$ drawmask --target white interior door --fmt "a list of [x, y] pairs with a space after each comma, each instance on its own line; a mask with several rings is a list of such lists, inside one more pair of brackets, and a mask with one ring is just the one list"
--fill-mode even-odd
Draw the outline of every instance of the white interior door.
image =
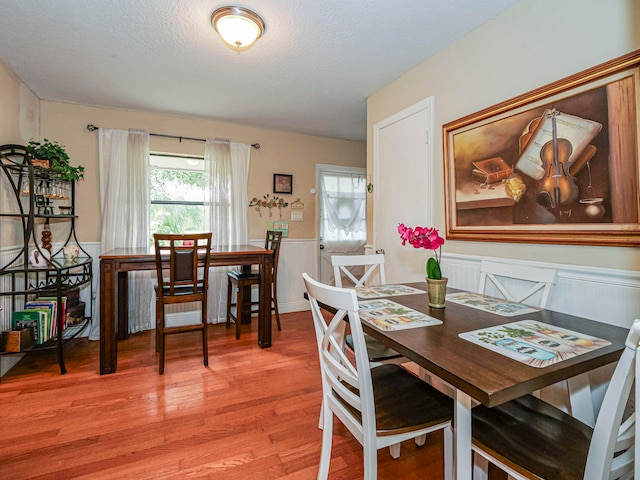
[[[328, 284], [334, 284], [333, 268], [331, 264], [331, 256], [336, 254], [345, 255], [363, 254], [366, 241], [366, 168], [346, 167], [331, 165], [317, 165], [316, 172], [318, 198], [319, 242], [319, 281]], [[333, 220], [330, 214], [324, 208], [326, 196], [332, 196], [335, 201], [337, 197], [343, 196], [345, 201], [342, 207], [342, 212], [333, 211]], [[357, 226], [352, 225], [345, 230], [354, 228], [358, 231], [350, 231], [346, 234], [344, 230], [335, 227], [339, 224], [347, 223], [352, 216], [351, 212], [356, 212], [363, 222]], [[339, 180], [339, 186], [325, 188], [321, 179], [327, 176], [334, 180]], [[351, 196], [355, 197], [353, 202], [349, 200]], [[335, 217], [344, 217], [342, 221]], [[365, 204], [357, 205], [361, 201]], [[329, 182], [332, 186], [335, 182]]]
[[397, 229], [398, 224], [403, 223], [408, 226], [433, 226], [433, 156], [433, 110], [434, 98], [430, 97], [375, 124], [373, 128], [373, 223], [373, 243], [375, 251], [382, 249], [385, 253], [385, 270], [387, 283], [396, 283], [425, 280], [425, 265], [430, 252], [408, 246], [403, 247]]

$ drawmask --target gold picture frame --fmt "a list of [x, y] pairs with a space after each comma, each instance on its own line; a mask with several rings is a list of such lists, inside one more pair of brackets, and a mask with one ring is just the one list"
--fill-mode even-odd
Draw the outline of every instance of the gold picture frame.
[[444, 125], [443, 134], [445, 185], [446, 235], [448, 239], [481, 241], [628, 246], [640, 246], [640, 167], [638, 162], [640, 103], [640, 51], [636, 51]]

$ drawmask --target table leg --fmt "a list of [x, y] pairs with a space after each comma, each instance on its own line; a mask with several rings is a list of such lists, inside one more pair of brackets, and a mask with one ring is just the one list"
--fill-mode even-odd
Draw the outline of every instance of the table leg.
[[[237, 305], [237, 309], [236, 313], [239, 321], [244, 325], [251, 324], [251, 308], [252, 290], [251, 286], [247, 286], [243, 288], [242, 296], [243, 302], [243, 305]], [[252, 266], [250, 265], [243, 265], [242, 268], [243, 273], [250, 274]]]
[[595, 418], [592, 398], [589, 377], [587, 373], [567, 379], [567, 385], [571, 408], [571, 412], [574, 417], [593, 428], [595, 425]]
[[259, 308], [258, 343], [261, 348], [266, 348], [271, 347], [272, 326], [271, 323], [271, 292], [272, 270], [272, 260], [270, 255], [264, 257], [260, 267], [261, 275]]
[[471, 427], [471, 413], [472, 401], [470, 396], [456, 388], [454, 396], [455, 403], [454, 408], [454, 478], [457, 480], [471, 480], [472, 464], [471, 436], [472, 432]]
[[116, 291], [116, 275], [114, 261], [101, 259], [100, 264], [100, 371], [100, 375], [115, 373], [117, 366], [117, 347], [115, 313]]
[[117, 272], [117, 308], [118, 321], [117, 338], [120, 340], [124, 340], [128, 338], [128, 272]]

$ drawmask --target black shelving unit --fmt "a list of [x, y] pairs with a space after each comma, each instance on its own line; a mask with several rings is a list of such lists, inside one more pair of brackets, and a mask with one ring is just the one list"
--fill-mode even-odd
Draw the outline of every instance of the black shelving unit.
[[[62, 306], [62, 298], [72, 290], [90, 288], [90, 294], [83, 321], [66, 328], [62, 308], [57, 308], [57, 327], [54, 335], [48, 342], [32, 347], [36, 349], [56, 348], [61, 374], [67, 373], [64, 362], [64, 343], [82, 333], [91, 322], [91, 313], [93, 309], [93, 259], [82, 247], [76, 236], [75, 193], [75, 182], [64, 181], [53, 170], [35, 165], [23, 145], [5, 145], [0, 147], [0, 167], [3, 178], [0, 187], [3, 191], [8, 184], [8, 190], [0, 193], [3, 197], [0, 203], [0, 216], [7, 225], [15, 220], [17, 231], [22, 232], [22, 244], [12, 249], [8, 260], [0, 269], [0, 297], [10, 297], [10, 311], [0, 312], [11, 320], [11, 312], [22, 309], [24, 303], [43, 296], [56, 297], [58, 306]], [[50, 259], [42, 266], [34, 266], [29, 258], [34, 249], [41, 255], [48, 255], [42, 245], [42, 230], [48, 225], [62, 223], [68, 223], [68, 234], [60, 246], [51, 249]], [[75, 243], [79, 249], [79, 256], [72, 260], [64, 257], [64, 247]]]

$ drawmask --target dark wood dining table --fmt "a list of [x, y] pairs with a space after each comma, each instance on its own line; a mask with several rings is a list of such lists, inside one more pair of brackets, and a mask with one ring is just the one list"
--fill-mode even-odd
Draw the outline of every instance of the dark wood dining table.
[[[557, 382], [581, 376], [594, 369], [617, 361], [623, 351], [628, 329], [549, 310], [541, 310], [513, 317], [502, 316], [449, 301], [444, 309], [430, 308], [426, 294], [385, 297], [388, 299], [441, 320], [443, 324], [401, 330], [385, 331], [375, 328], [366, 322], [362, 322], [366, 332], [399, 352], [404, 356], [455, 388], [454, 435], [455, 478], [470, 480], [472, 475], [471, 425], [472, 399], [489, 407], [494, 407]], [[459, 337], [461, 333], [515, 322], [521, 320], [533, 320], [610, 341], [612, 344], [558, 362], [543, 368], [537, 368], [515, 360]], [[426, 291], [426, 282], [405, 284]]]
[[[155, 252], [149, 248], [118, 248], [100, 255], [100, 297], [99, 301], [100, 315], [100, 375], [115, 373], [117, 368], [117, 340], [127, 338], [128, 328], [128, 271], [156, 270]], [[258, 328], [258, 345], [263, 348], [270, 347], [272, 342], [271, 327], [271, 313], [272, 251], [264, 248], [251, 245], [222, 245], [211, 249], [211, 266], [243, 266], [259, 265], [261, 274]], [[250, 298], [249, 294], [244, 297]]]

